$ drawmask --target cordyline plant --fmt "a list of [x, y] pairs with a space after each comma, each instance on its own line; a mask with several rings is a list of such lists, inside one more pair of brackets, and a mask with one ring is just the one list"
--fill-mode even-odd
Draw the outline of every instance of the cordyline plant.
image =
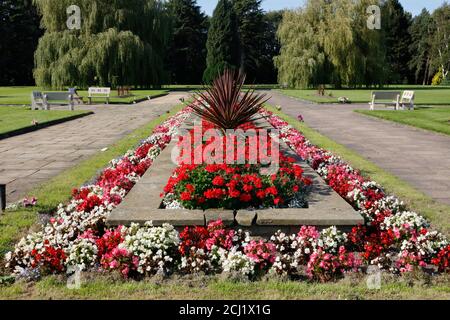
[[203, 92], [197, 92], [194, 98], [199, 98], [198, 103], [192, 106], [195, 114], [205, 120], [210, 122], [215, 125], [224, 132], [228, 129], [235, 129], [244, 124], [258, 119], [254, 118], [269, 99], [265, 99], [266, 94], [256, 94], [254, 90], [242, 91], [246, 77], [241, 71], [225, 70], [224, 74], [214, 80], [212, 86], [206, 86]]

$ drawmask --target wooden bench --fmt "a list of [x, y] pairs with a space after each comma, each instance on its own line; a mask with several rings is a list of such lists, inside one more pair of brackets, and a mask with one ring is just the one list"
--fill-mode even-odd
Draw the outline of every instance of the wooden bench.
[[111, 88], [104, 88], [90, 87], [88, 91], [89, 95], [88, 97], [89, 101], [89, 104], [92, 104], [92, 99], [95, 98], [99, 97], [107, 99], [106, 100], [106, 104], [109, 104], [110, 94], [111, 92]]
[[414, 107], [415, 92], [413, 91], [404, 91], [404, 92], [401, 99], [400, 104], [403, 110], [404, 110], [407, 108], [409, 110], [414, 110], [415, 106]]
[[372, 92], [372, 99], [370, 103], [370, 110], [374, 110], [375, 109], [375, 105], [395, 106], [395, 110], [398, 110], [400, 106], [401, 92], [398, 91], [394, 92], [380, 91], [376, 91], [378, 92]]
[[45, 109], [44, 98], [42, 92], [37, 91], [33, 91], [31, 94], [31, 110], [43, 110]]
[[50, 110], [50, 106], [55, 105], [61, 106], [66, 104], [72, 112], [74, 109], [74, 102], [73, 95], [67, 92], [54, 92], [42, 93], [37, 91], [33, 91], [31, 95], [32, 104], [31, 109], [34, 110]]

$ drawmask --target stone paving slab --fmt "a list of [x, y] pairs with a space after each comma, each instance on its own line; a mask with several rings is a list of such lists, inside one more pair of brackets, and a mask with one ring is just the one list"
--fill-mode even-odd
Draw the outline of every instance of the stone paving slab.
[[267, 94], [272, 97], [269, 104], [282, 106], [283, 112], [295, 118], [302, 114], [307, 125], [340, 144], [346, 146], [390, 173], [398, 177], [439, 202], [450, 205], [450, 189], [448, 184], [442, 181], [450, 181], [450, 136], [443, 135], [404, 125], [362, 115], [354, 112], [355, 109], [369, 109], [368, 105], [326, 105], [307, 102], [292, 98], [275, 91], [271, 91]]
[[60, 173], [108, 147], [131, 132], [163, 114], [171, 109], [176, 105], [180, 103], [179, 99], [188, 97], [188, 93], [176, 92], [160, 98], [133, 105], [98, 105], [92, 106], [84, 105], [75, 107], [79, 109], [92, 111], [95, 113], [89, 116], [22, 135], [6, 139], [0, 141], [0, 183], [7, 183], [7, 202], [10, 203], [18, 200], [39, 184], [48, 180]]

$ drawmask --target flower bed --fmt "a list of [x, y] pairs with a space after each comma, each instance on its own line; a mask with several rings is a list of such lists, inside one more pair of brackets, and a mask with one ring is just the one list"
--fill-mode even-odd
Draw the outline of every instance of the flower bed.
[[106, 228], [105, 219], [111, 210], [120, 203], [139, 178], [151, 165], [153, 160], [176, 134], [176, 130], [191, 112], [189, 108], [184, 110], [157, 128], [152, 136], [122, 158], [111, 162], [111, 166], [101, 174], [96, 183], [76, 190], [69, 204], [60, 206], [56, 214], [41, 232], [30, 234], [17, 244], [15, 250], [7, 255], [7, 267], [18, 277], [36, 278], [43, 275], [88, 270], [119, 272], [125, 277], [138, 279], [156, 274], [189, 273], [204, 272], [208, 274], [224, 273], [256, 279], [266, 273], [287, 275], [293, 277], [305, 276], [318, 281], [328, 281], [371, 264], [394, 273], [408, 272], [418, 268], [432, 268], [441, 272], [449, 272], [450, 247], [446, 238], [438, 232], [429, 230], [429, 224], [416, 213], [408, 212], [399, 200], [386, 194], [375, 182], [365, 180], [359, 173], [325, 150], [313, 146], [297, 131], [279, 118], [268, 112], [263, 112], [272, 125], [281, 130], [281, 137], [325, 179], [338, 193], [364, 215], [368, 225], [355, 228], [347, 235], [333, 227], [320, 231], [313, 227], [301, 227], [298, 234], [290, 235], [279, 232], [267, 240], [253, 241], [248, 233], [226, 229], [220, 221], [212, 222], [207, 227], [187, 228], [180, 234], [171, 226], [153, 227], [150, 222], [143, 226], [134, 224], [129, 227]]
[[[264, 167], [260, 158], [264, 156], [270, 159], [271, 155], [272, 137], [266, 136], [267, 141], [263, 147], [259, 137], [267, 132], [260, 130], [252, 123], [248, 123], [238, 128], [244, 130], [253, 130], [255, 137], [253, 152], [251, 145], [252, 138], [246, 139], [241, 147], [237, 142], [237, 136], [232, 134], [214, 136], [203, 142], [206, 130], [219, 129], [207, 121], [202, 121], [202, 135], [194, 135], [194, 129], [190, 130], [188, 135], [179, 139], [178, 147], [182, 150], [178, 160], [179, 165], [168, 182], [162, 195], [165, 207], [169, 209], [218, 209], [235, 210], [253, 208], [301, 208], [306, 206], [307, 186], [311, 185], [311, 179], [304, 177], [302, 168], [295, 163], [295, 159], [280, 154], [276, 172], [269, 174], [261, 174]], [[216, 155], [214, 161], [208, 161], [205, 151], [218, 142], [222, 147], [220, 151], [215, 148]], [[227, 164], [227, 159], [229, 152], [234, 156], [233, 162], [237, 163], [238, 155], [242, 154], [243, 164]], [[196, 153], [200, 155], [203, 164], [193, 164]], [[181, 146], [186, 145], [186, 139], [189, 146], [189, 151], [184, 150]], [[268, 152], [258, 152], [262, 150], [266, 150]], [[255, 156], [252, 163], [251, 156]], [[212, 162], [221, 164], [207, 164]], [[227, 140], [233, 141], [228, 144]], [[221, 157], [218, 162], [217, 156]]]

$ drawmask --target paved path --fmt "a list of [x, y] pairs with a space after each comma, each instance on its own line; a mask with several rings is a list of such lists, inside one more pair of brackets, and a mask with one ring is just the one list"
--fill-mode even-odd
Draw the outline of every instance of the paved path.
[[179, 98], [188, 97], [186, 93], [178, 92], [150, 101], [143, 102], [135, 105], [80, 106], [79, 109], [95, 111], [93, 115], [40, 130], [0, 141], [0, 183], [7, 184], [7, 202], [10, 203], [19, 199], [34, 187], [57, 175], [64, 170], [69, 168], [109, 146], [128, 134], [169, 110], [174, 106], [180, 103]]
[[368, 109], [368, 105], [321, 105], [305, 102], [272, 91], [268, 93], [272, 97], [269, 103], [282, 106], [285, 113], [296, 118], [301, 114], [304, 118], [307, 125], [339, 143], [355, 151], [378, 166], [395, 175], [435, 199], [443, 203], [450, 204], [450, 137], [399, 124], [365, 116], [352, 111], [356, 109]]

